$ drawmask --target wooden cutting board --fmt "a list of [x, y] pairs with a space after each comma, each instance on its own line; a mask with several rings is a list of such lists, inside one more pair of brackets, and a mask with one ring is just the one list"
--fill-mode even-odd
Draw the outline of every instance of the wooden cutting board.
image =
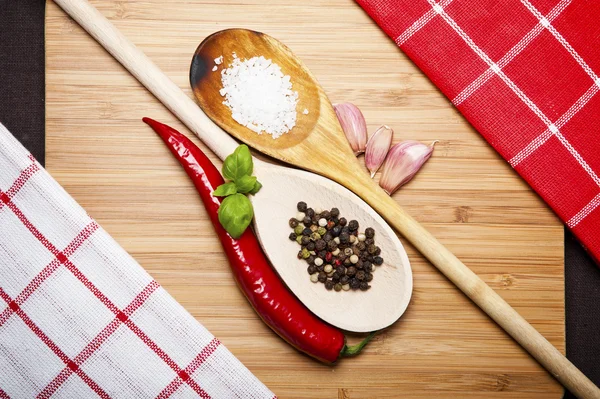
[[[147, 115], [191, 134], [171, 114], [50, 0], [47, 6], [46, 45], [47, 69], [47, 167], [51, 173], [177, 300], [223, 342], [241, 361], [281, 398], [559, 398], [563, 389], [531, 358], [405, 241], [414, 273], [414, 295], [407, 312], [395, 325], [378, 336], [357, 359], [344, 359], [335, 367], [325, 366], [293, 350], [260, 321], [236, 287], [225, 258], [205, 212], [186, 175], [152, 131], [140, 119]], [[563, 230], [559, 220], [492, 148], [478, 135], [426, 77], [410, 62], [356, 4], [349, 0], [272, 1], [250, 0], [223, 1], [189, 0], [94, 0], [90, 1], [148, 55], [189, 95], [188, 70], [193, 52], [205, 35], [228, 27], [242, 27], [267, 32], [290, 46], [317, 76], [333, 102], [352, 101], [363, 110], [371, 133], [383, 122], [395, 128], [395, 140], [415, 139], [427, 142], [439, 140], [433, 157], [416, 178], [393, 197], [512, 305], [547, 338], [564, 353]]]

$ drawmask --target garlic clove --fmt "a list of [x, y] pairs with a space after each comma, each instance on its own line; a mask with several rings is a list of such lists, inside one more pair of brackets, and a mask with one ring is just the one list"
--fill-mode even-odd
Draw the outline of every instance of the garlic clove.
[[410, 181], [423, 165], [431, 156], [434, 149], [435, 141], [430, 145], [426, 145], [415, 141], [404, 141], [393, 146], [390, 150], [383, 166], [381, 178], [379, 184], [390, 196], [403, 185]]
[[367, 139], [367, 129], [364, 117], [361, 111], [354, 105], [350, 103], [343, 103], [339, 104], [334, 104], [334, 109], [343, 130], [350, 145], [356, 156], [364, 152], [365, 150]]
[[365, 156], [365, 163], [367, 168], [371, 173], [371, 177], [372, 179], [383, 163], [389, 151], [392, 141], [393, 133], [393, 129], [386, 125], [381, 125], [369, 139], [366, 145]]

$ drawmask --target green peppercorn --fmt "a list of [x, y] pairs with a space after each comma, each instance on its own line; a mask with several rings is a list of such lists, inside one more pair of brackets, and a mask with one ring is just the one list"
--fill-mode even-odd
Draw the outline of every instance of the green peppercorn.
[[359, 282], [356, 278], [352, 278], [349, 283], [352, 290], [356, 290], [360, 288], [360, 280]]
[[291, 241], [295, 241], [297, 237], [297, 235], [293, 232], [289, 234], [289, 238]]
[[343, 227], [344, 225], [345, 227], [347, 223], [347, 219], [342, 217], [343, 218], [339, 218], [339, 220], [338, 224]]
[[303, 260], [304, 259], [308, 259], [310, 257], [310, 253], [305, 247], [301, 252]]
[[348, 224], [348, 226], [350, 229], [351, 230], [357, 230], [359, 226], [359, 223], [355, 220], [351, 220]]
[[310, 238], [306, 236], [303, 235], [301, 238], [301, 245], [307, 246], [306, 245], [310, 242]]
[[342, 285], [339, 283], [338, 283], [334, 285], [334, 289], [337, 293], [338, 292], [342, 290]]
[[328, 290], [332, 290], [334, 288], [334, 284], [331, 280], [327, 280], [325, 283], [325, 288]]
[[336, 218], [339, 217], [340, 212], [339, 209], [334, 207], [334, 208], [331, 209], [330, 213], [332, 218]]
[[297, 235], [302, 235], [303, 229], [304, 231], [304, 226], [299, 224], [294, 229], [294, 233]]
[[379, 256], [376, 256], [375, 258], [374, 256], [373, 263], [378, 266], [382, 264], [383, 264], [383, 258]]
[[373, 238], [375, 234], [375, 232], [373, 228], [370, 227], [365, 230], [365, 236], [368, 238]]
[[302, 239], [303, 236], [297, 236], [296, 238], [296, 242], [301, 245]]
[[294, 227], [298, 226], [298, 221], [294, 218], [290, 218], [289, 221], [289, 226], [292, 228], [296, 228]]
[[310, 239], [315, 242], [321, 239], [321, 235], [317, 232], [314, 232], [310, 234]]
[[[321, 237], [323, 237], [327, 235], [327, 231], [326, 228], [322, 227], [318, 227], [318, 229], [317, 231]], [[327, 241], [330, 241], [326, 239], [324, 239]]]
[[361, 291], [365, 291], [369, 289], [370, 287], [366, 281], [364, 281], [360, 283], [360, 287], [359, 285]]

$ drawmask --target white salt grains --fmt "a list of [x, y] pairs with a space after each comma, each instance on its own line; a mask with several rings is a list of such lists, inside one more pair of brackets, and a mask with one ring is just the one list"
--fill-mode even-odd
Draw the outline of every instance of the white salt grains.
[[241, 60], [234, 55], [233, 61], [229, 67], [221, 71], [221, 79], [223, 87], [220, 91], [221, 96], [226, 97], [223, 103], [230, 108], [234, 120], [259, 134], [266, 133], [271, 135], [275, 139], [288, 132], [295, 126], [297, 116], [296, 107], [298, 100], [298, 93], [292, 90], [292, 85], [289, 75], [284, 75], [278, 65], [262, 56]]

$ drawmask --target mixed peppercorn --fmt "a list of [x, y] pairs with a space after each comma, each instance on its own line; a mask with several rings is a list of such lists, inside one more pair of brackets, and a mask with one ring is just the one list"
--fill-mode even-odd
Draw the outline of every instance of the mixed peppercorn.
[[341, 216], [338, 208], [316, 212], [313, 208], [309, 208], [306, 203], [301, 201], [297, 205], [298, 214], [289, 220], [289, 225], [294, 231], [289, 235], [289, 239], [298, 243], [301, 247], [297, 258], [306, 260], [308, 264], [307, 271], [313, 284], [319, 282], [324, 284], [326, 289], [338, 291], [359, 290], [366, 291], [371, 287], [370, 283], [373, 279], [375, 268], [383, 264], [383, 259], [380, 255], [382, 250], [375, 244], [375, 230], [370, 227], [365, 229], [363, 233], [359, 233], [359, 223], [355, 220], [348, 220]]

